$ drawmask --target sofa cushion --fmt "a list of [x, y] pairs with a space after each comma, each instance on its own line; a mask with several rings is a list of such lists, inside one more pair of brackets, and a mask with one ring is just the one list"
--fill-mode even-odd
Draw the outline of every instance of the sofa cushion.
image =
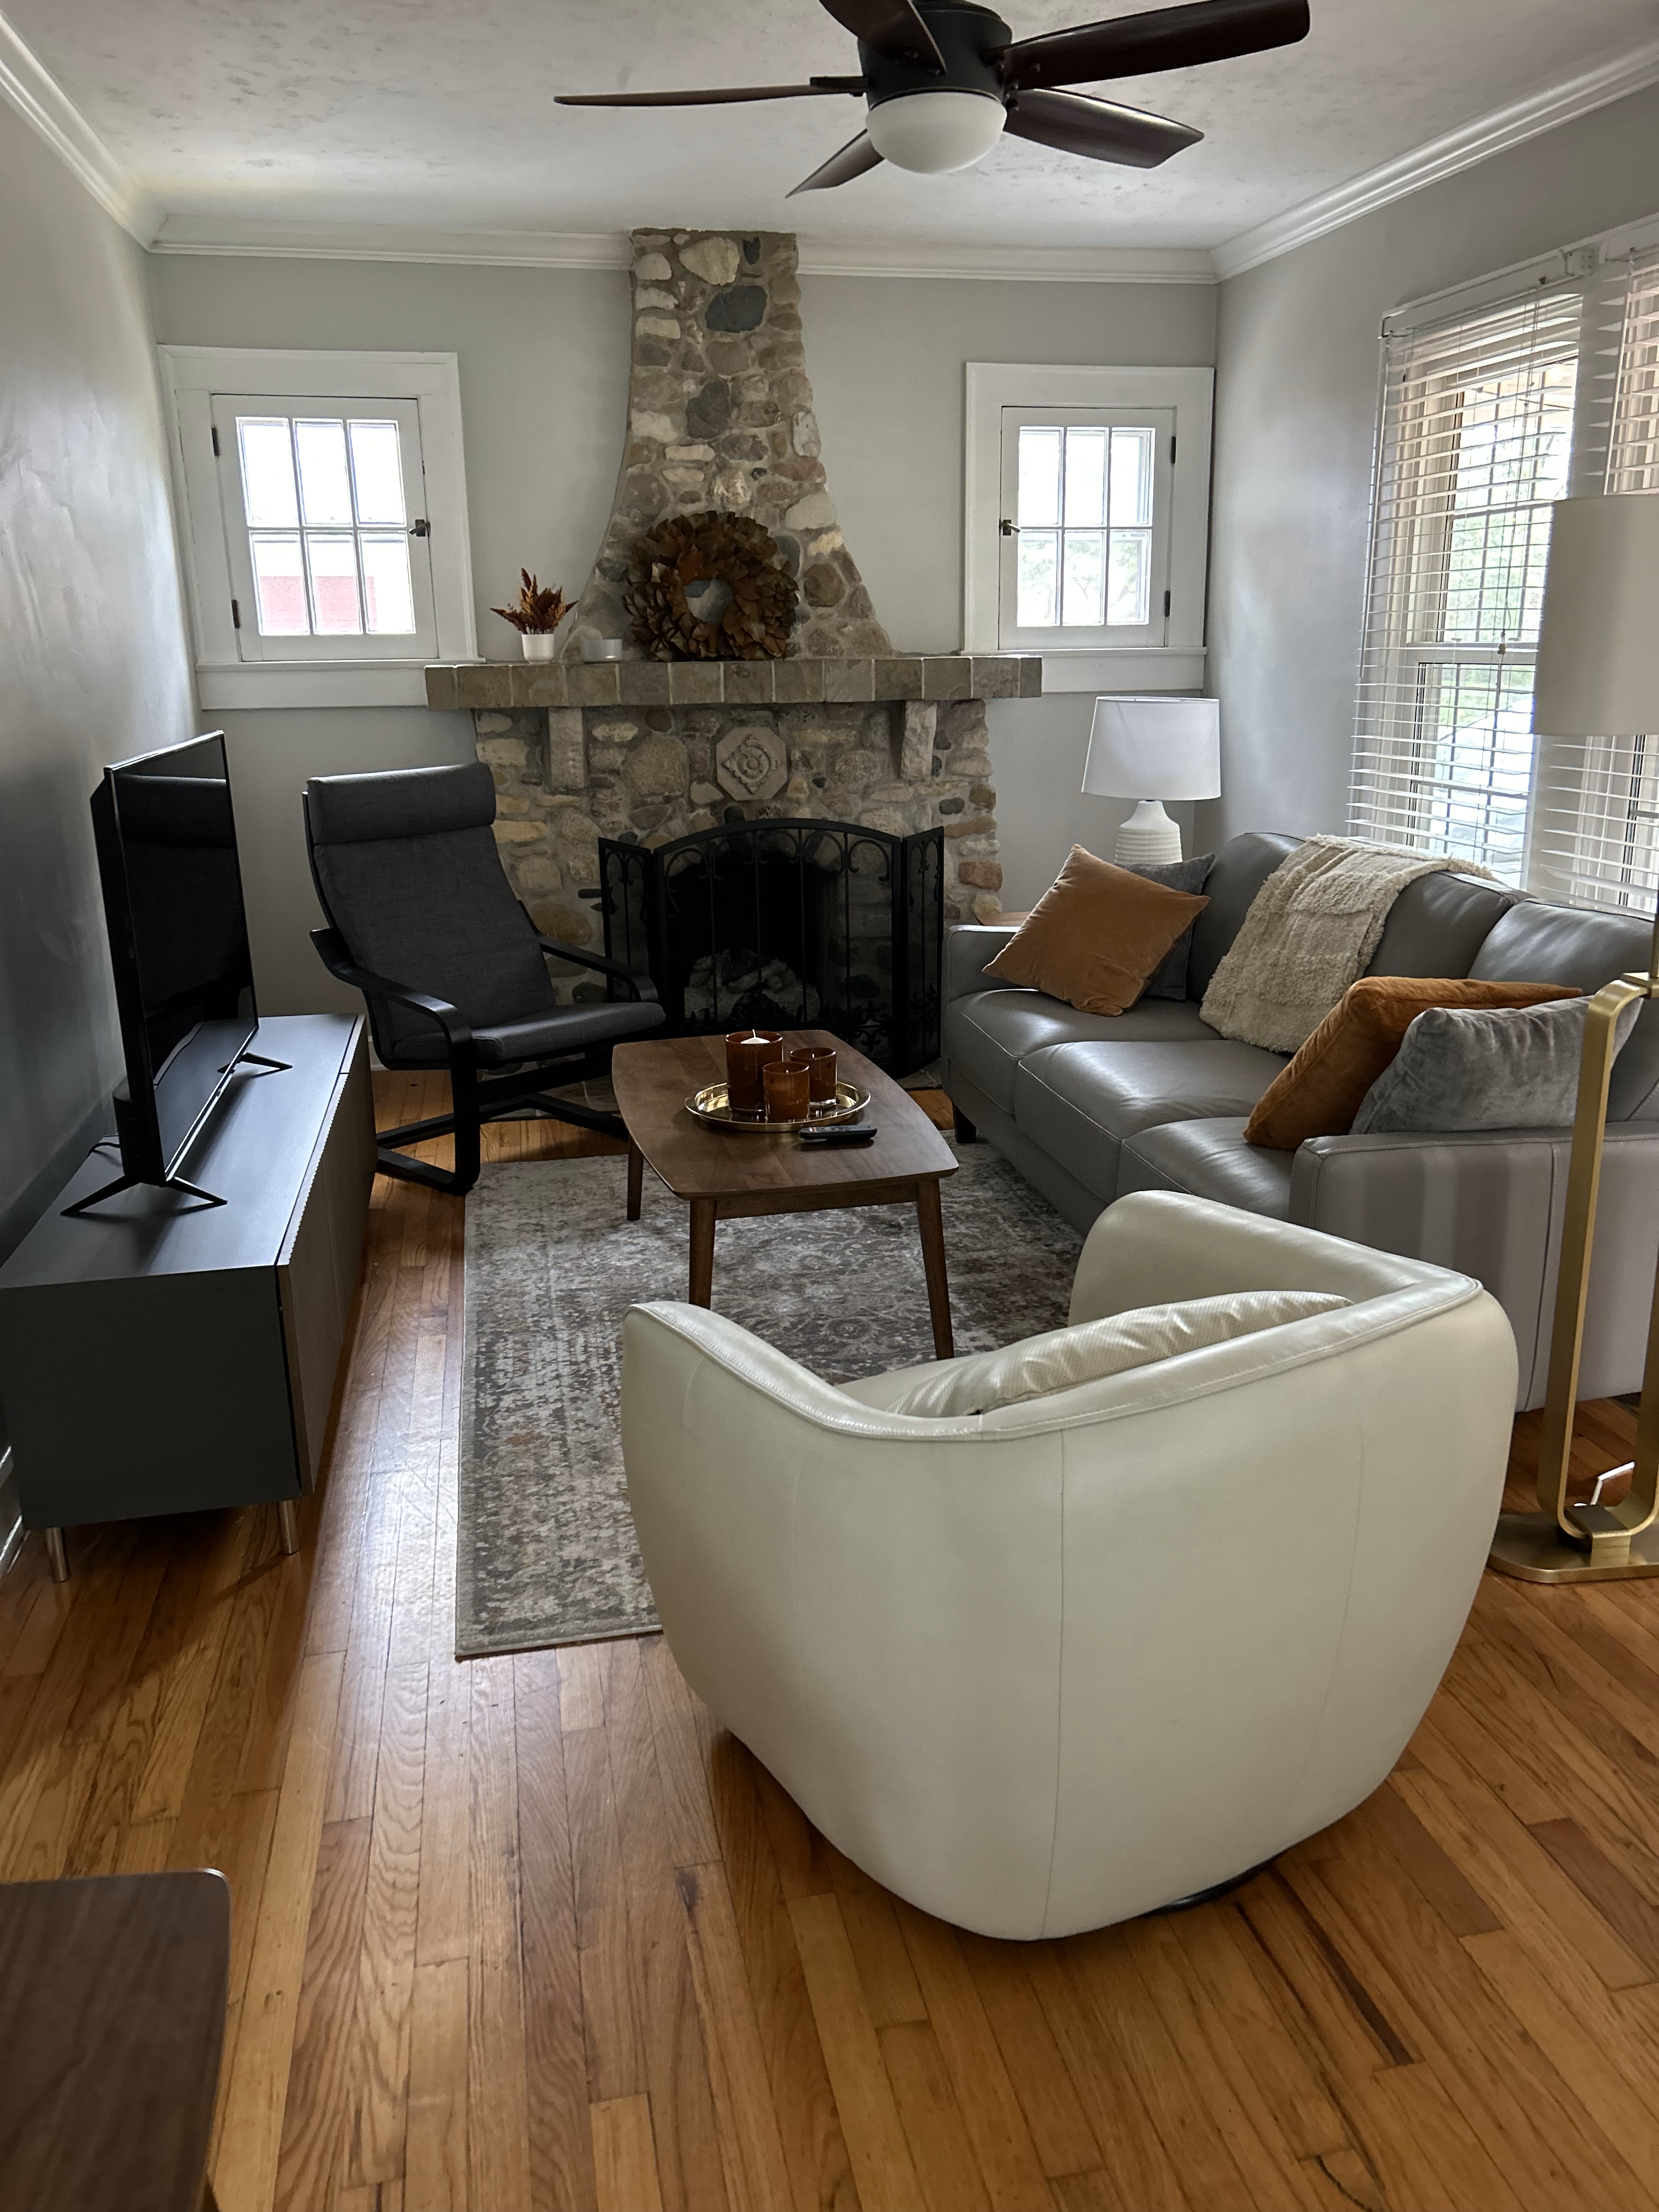
[[949, 1003], [945, 1014], [944, 1041], [946, 1061], [959, 1067], [991, 1103], [1011, 1115], [1014, 1110], [1014, 1079], [1018, 1062], [1031, 1052], [1061, 1042], [1220, 1041], [1204, 1023], [1193, 1002], [1143, 1001], [1121, 1017], [1090, 1015], [1037, 991], [1010, 988], [986, 989]]
[[1042, 1397], [1348, 1306], [1351, 1301], [1338, 1293], [1291, 1290], [1237, 1291], [1128, 1310], [1096, 1321], [1050, 1331], [993, 1351], [896, 1371], [840, 1386], [845, 1394], [878, 1409], [919, 1419], [957, 1419]]
[[[1622, 973], [1646, 969], [1651, 945], [1651, 924], [1636, 918], [1570, 909], [1523, 899], [1498, 921], [1469, 970], [1472, 976], [1506, 980], [1527, 979], [1572, 984], [1588, 996]], [[1659, 1086], [1659, 1001], [1642, 1007], [1636, 1026], [1613, 1068], [1607, 1106], [1609, 1120], [1623, 1120], [1655, 1111], [1654, 1093]]]
[[[1147, 981], [1142, 997], [1156, 1000], [1184, 1000], [1187, 997], [1193, 925], [1174, 944]], [[1174, 862], [1133, 866], [1130, 872], [1181, 892], [1191, 895], [1201, 894], [1215, 856], [1209, 853]]]
[[1163, 1122], [1246, 1113], [1285, 1061], [1255, 1048], [1218, 1040], [1203, 1043], [1076, 1043], [1050, 1047], [1024, 1060], [1016, 1076], [1014, 1114], [1018, 1127], [1086, 1188], [1107, 1200], [1117, 1195], [1117, 1147], [1124, 1138]]
[[1490, 881], [1443, 872], [1417, 878], [1400, 893], [1389, 911], [1382, 937], [1364, 973], [1373, 976], [1458, 978], [1468, 975], [1490, 931], [1522, 894]]
[[1418, 1017], [1430, 1007], [1520, 1007], [1575, 995], [1569, 985], [1502, 983], [1460, 978], [1367, 976], [1359, 978], [1322, 1021], [1259, 1101], [1246, 1130], [1247, 1141], [1292, 1152], [1310, 1137], [1346, 1133], [1368, 1093], [1385, 1072]]
[[1139, 1132], [1122, 1146], [1118, 1169], [1118, 1196], [1136, 1190], [1173, 1190], [1202, 1197], [1280, 1221], [1289, 1219], [1295, 1154], [1248, 1145], [1243, 1139], [1244, 1120], [1240, 1117], [1219, 1117], [1209, 1120], [1174, 1122]]
[[1188, 996], [1201, 1003], [1220, 960], [1231, 945], [1255, 897], [1267, 878], [1304, 841], [1297, 837], [1276, 833], [1246, 833], [1228, 841], [1220, 847], [1205, 881], [1205, 895], [1209, 902], [1194, 926], [1188, 982]]
[[[1480, 1010], [1467, 1007], [1430, 1007], [1412, 1022], [1394, 1059], [1369, 1089], [1352, 1123], [1353, 1134], [1460, 1132], [1570, 1127], [1575, 1115], [1589, 1000], [1576, 996], [1528, 1009]], [[1640, 1001], [1625, 1006], [1613, 1032], [1613, 1050], [1617, 1055], [1626, 1040]]]
[[1089, 1012], [1115, 1016], [1133, 1005], [1178, 939], [1184, 936], [1206, 902], [1101, 860], [1074, 844], [1059, 876], [1002, 952], [989, 965], [987, 975], [1034, 987]]

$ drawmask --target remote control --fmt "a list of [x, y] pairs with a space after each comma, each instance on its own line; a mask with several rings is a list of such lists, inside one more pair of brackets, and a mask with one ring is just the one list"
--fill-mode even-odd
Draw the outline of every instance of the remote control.
[[801, 1132], [801, 1143], [811, 1146], [858, 1145], [872, 1141], [878, 1133], [876, 1125], [866, 1122], [841, 1124], [816, 1128], [809, 1127]]

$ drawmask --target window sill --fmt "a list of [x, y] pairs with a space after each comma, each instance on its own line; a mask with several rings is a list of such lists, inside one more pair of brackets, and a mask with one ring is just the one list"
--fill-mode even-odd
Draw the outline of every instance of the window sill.
[[1201, 646], [1123, 647], [1102, 651], [1075, 651], [1042, 653], [1042, 691], [1045, 697], [1059, 694], [1201, 690], [1206, 679], [1206, 647]]
[[292, 665], [198, 665], [197, 677], [199, 703], [204, 714], [262, 708], [307, 709], [371, 707], [426, 707], [425, 660], [405, 662], [343, 662]]

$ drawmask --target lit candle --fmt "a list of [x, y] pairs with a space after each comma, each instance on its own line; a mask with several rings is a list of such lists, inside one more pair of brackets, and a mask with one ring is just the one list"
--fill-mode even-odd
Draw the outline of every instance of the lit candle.
[[783, 1042], [781, 1032], [751, 1030], [727, 1034], [726, 1040], [729, 1105], [732, 1112], [760, 1118], [764, 1112], [763, 1066], [784, 1060]]

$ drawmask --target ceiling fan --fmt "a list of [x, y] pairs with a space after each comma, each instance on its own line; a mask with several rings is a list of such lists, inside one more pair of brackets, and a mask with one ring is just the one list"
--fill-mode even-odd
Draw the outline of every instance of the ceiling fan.
[[815, 76], [804, 84], [720, 89], [560, 95], [557, 105], [627, 108], [741, 103], [801, 97], [848, 95], [867, 100], [866, 127], [791, 192], [838, 187], [884, 162], [928, 174], [967, 167], [988, 154], [1003, 132], [1098, 161], [1144, 168], [1158, 166], [1202, 137], [1197, 130], [1148, 112], [1056, 88], [1182, 68], [1239, 57], [1302, 40], [1310, 28], [1308, 0], [1200, 0], [1020, 40], [993, 9], [968, 0], [819, 0], [829, 14], [859, 40], [860, 76]]

